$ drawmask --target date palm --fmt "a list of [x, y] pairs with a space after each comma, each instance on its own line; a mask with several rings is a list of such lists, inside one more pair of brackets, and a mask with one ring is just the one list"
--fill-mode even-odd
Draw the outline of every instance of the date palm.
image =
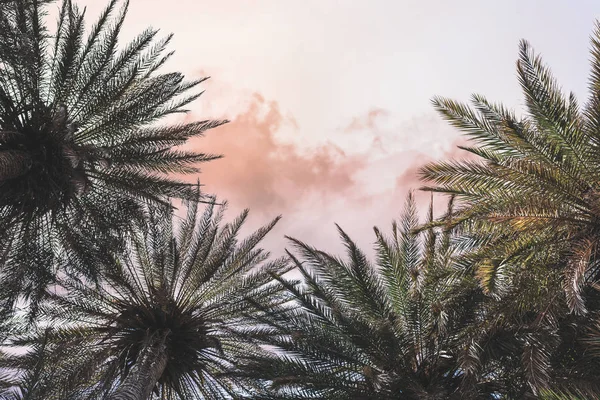
[[[52, 343], [52, 329], [38, 329], [27, 326], [26, 321], [20, 321], [19, 328], [12, 332], [6, 343], [9, 350], [0, 359], [0, 400], [79, 400], [86, 389], [82, 386], [75, 383], [81, 383], [82, 376], [85, 372], [76, 362], [81, 360], [81, 349], [67, 345]], [[16, 352], [11, 350], [22, 345], [26, 347], [27, 351]]]
[[201, 94], [192, 91], [203, 79], [188, 81], [179, 73], [157, 73], [172, 53], [164, 54], [171, 36], [156, 40], [158, 30], [146, 29], [129, 43], [118, 46], [117, 42], [127, 9], [127, 1], [119, 8], [118, 0], [112, 0], [86, 35], [84, 15], [70, 0], [64, 0], [60, 8], [56, 30], [51, 34], [44, 24], [48, 1], [8, 1], [0, 2], [0, 271], [4, 294], [17, 292], [38, 296], [55, 278], [54, 264], [57, 253], [69, 254], [72, 259], [69, 267], [92, 276], [93, 257], [101, 256], [101, 247], [117, 246], [120, 232], [124, 232], [132, 220], [142, 218], [142, 205], [147, 202], [166, 202], [168, 197], [192, 199], [195, 194], [193, 187], [175, 180], [166, 174], [197, 172], [196, 164], [215, 158], [211, 155], [175, 149], [189, 139], [221, 124], [225, 121], [202, 121], [167, 126], [156, 124], [164, 116], [185, 111], [184, 107]]
[[[256, 247], [276, 223], [278, 218], [240, 241], [236, 238], [247, 216], [247, 210], [230, 223], [222, 225], [223, 207], [217, 212], [214, 205], [208, 205], [203, 213], [198, 212], [196, 203], [190, 203], [184, 221], [172, 220], [179, 223], [179, 228], [174, 231], [171, 219], [164, 211], [149, 211], [149, 224], [136, 226], [128, 242], [127, 251], [112, 260], [100, 285], [96, 285], [76, 277], [67, 277], [43, 305], [42, 320], [53, 322], [48, 341], [67, 349], [76, 349], [76, 356], [70, 363], [79, 367], [62, 381], [70, 382], [70, 390], [78, 399], [147, 400], [154, 395], [161, 399], [228, 399], [253, 390], [253, 384], [228, 373], [235, 369], [241, 356], [261, 352], [259, 344], [263, 343], [269, 330], [259, 326], [286, 300], [272, 278], [286, 272], [286, 261], [282, 259], [268, 261], [268, 253]], [[69, 355], [59, 357], [69, 361]]]
[[305, 282], [300, 285], [280, 278], [301, 308], [290, 312], [282, 318], [278, 327], [283, 333], [276, 344], [279, 349], [266, 363], [262, 360], [250, 361], [248, 369], [263, 380], [270, 392], [264, 399], [437, 399], [462, 398], [460, 391], [462, 375], [456, 358], [460, 339], [459, 330], [466, 321], [467, 309], [455, 306], [461, 302], [450, 267], [451, 254], [450, 233], [427, 231], [425, 235], [415, 235], [411, 231], [419, 225], [414, 201], [410, 196], [400, 224], [393, 223], [393, 238], [386, 238], [376, 229], [377, 263], [373, 266], [342, 229], [338, 229], [348, 252], [348, 260], [343, 260], [291, 238], [299, 256], [288, 253]]
[[[479, 244], [478, 257], [496, 260], [496, 265], [504, 265], [506, 271], [517, 273], [522, 266], [531, 265], [530, 258], [536, 258], [533, 268], [558, 268], [563, 275], [562, 286], [565, 298], [572, 313], [585, 314], [588, 310], [587, 298], [599, 296], [594, 287], [599, 277], [600, 203], [600, 25], [593, 34], [591, 54], [592, 69], [589, 81], [589, 101], [581, 108], [573, 94], [565, 95], [539, 56], [535, 55], [526, 41], [521, 42], [517, 69], [526, 104], [524, 115], [519, 117], [513, 112], [478, 95], [472, 97], [473, 107], [443, 98], [435, 98], [433, 104], [443, 116], [472, 140], [472, 146], [462, 148], [478, 157], [476, 161], [448, 161], [429, 164], [421, 170], [421, 176], [432, 184], [425, 189], [454, 194], [458, 198], [457, 220], [478, 237]], [[495, 268], [489, 268], [488, 278], [492, 278]]]
[[[597, 377], [600, 370], [600, 358], [593, 357], [590, 346], [586, 343], [589, 339], [589, 332], [594, 320], [588, 315], [583, 316], [570, 313], [568, 305], [560, 288], [561, 275], [559, 271], [535, 271], [530, 267], [516, 276], [505, 279], [504, 287], [501, 294], [488, 292], [477, 308], [474, 316], [461, 332], [461, 348], [457, 356], [460, 368], [464, 371], [463, 386], [464, 390], [482, 395], [486, 393], [480, 390], [483, 382], [496, 396], [490, 398], [517, 399], [538, 398], [546, 391], [581, 393], [586, 398], [598, 398], [600, 390]], [[480, 278], [483, 273], [478, 271], [479, 276], [463, 275], [463, 286], [471, 289], [476, 294], [475, 288], [481, 284]], [[492, 275], [497, 277], [504, 274], [500, 266], [500, 271]]]

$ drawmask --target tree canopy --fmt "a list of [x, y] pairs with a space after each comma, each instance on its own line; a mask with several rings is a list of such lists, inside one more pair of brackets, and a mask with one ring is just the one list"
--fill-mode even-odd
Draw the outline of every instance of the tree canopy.
[[[470, 140], [462, 149], [470, 159], [441, 160], [421, 168], [422, 190], [448, 194], [444, 213], [437, 213], [432, 200], [423, 221], [411, 191], [398, 221], [392, 223], [391, 232], [374, 228], [375, 260], [371, 260], [340, 226], [338, 231], [347, 253], [341, 257], [289, 236], [285, 257], [274, 259], [258, 245], [279, 220], [279, 216], [240, 240], [248, 209], [227, 222], [225, 203], [174, 176], [198, 174], [198, 165], [220, 156], [181, 148], [190, 139], [228, 122], [212, 119], [167, 125], [163, 117], [180, 112], [203, 93], [197, 90], [205, 78], [188, 80], [179, 72], [164, 72], [171, 35], [160, 38], [157, 30], [147, 28], [126, 45], [118, 42], [129, 2], [110, 0], [94, 24], [88, 27], [84, 12], [71, 0], [0, 0], [0, 400], [349, 399], [353, 400], [514, 399], [579, 400], [600, 398], [600, 24], [592, 35], [589, 97], [582, 107], [573, 94], [566, 95], [530, 44], [522, 40], [516, 69], [525, 100], [524, 115], [474, 94], [471, 106], [438, 96], [432, 100], [435, 109]], [[57, 27], [46, 27], [48, 6], [58, 6]]]

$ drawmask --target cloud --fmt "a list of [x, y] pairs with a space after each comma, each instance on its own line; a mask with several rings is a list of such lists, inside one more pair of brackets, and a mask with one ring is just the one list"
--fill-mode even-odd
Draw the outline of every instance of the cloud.
[[299, 207], [304, 196], [318, 194], [325, 202], [328, 197], [344, 195], [354, 186], [354, 174], [365, 167], [366, 160], [364, 156], [349, 155], [336, 145], [329, 143], [308, 149], [302, 149], [297, 145], [278, 139], [278, 133], [285, 128], [301, 134], [298, 124], [290, 117], [284, 116], [276, 102], [266, 100], [258, 94], [253, 94], [249, 105], [228, 124], [208, 133], [193, 144], [203, 151], [213, 153], [223, 154], [224, 158], [203, 165], [201, 180], [208, 192], [213, 192], [230, 199], [232, 203], [270, 214], [283, 212]]
[[[308, 147], [301, 144], [302, 124], [283, 112], [277, 102], [267, 100], [258, 93], [245, 96], [237, 115], [229, 116], [232, 122], [207, 133], [205, 137], [193, 141], [190, 145], [203, 152], [223, 154], [224, 158], [203, 164], [200, 178], [206, 192], [217, 194], [219, 198], [228, 200], [232, 216], [244, 208], [250, 208], [251, 216], [247, 229], [255, 229], [276, 215], [283, 214], [284, 218], [267, 239], [265, 246], [280, 255], [285, 245], [282, 238], [284, 234], [299, 238], [320, 248], [336, 252], [343, 250], [335, 231], [334, 222], [338, 223], [368, 251], [373, 240], [372, 226], [376, 225], [385, 228], [402, 210], [407, 192], [422, 186], [417, 174], [418, 168], [430, 161], [456, 156], [456, 145], [464, 143], [458, 133], [433, 114], [416, 117], [409, 121], [394, 121], [392, 112], [377, 108], [372, 109], [346, 123], [337, 132], [323, 132], [324, 139], [321, 144]], [[430, 194], [415, 192], [419, 203], [426, 207]], [[363, 140], [362, 146], [348, 145], [354, 140]], [[194, 120], [199, 118], [197, 113], [191, 113], [186, 119]]]
[[372, 130], [377, 128], [379, 120], [382, 118], [389, 116], [389, 111], [381, 108], [372, 108], [366, 115], [360, 116], [353, 118], [351, 122], [344, 128], [344, 132], [350, 133], [361, 130], [368, 129]]

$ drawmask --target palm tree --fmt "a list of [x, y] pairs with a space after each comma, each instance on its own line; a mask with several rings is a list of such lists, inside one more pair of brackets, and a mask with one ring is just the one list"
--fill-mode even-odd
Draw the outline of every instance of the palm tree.
[[[0, 375], [0, 399], [7, 400], [80, 400], [87, 390], [82, 383], [86, 370], [79, 367], [78, 362], [82, 362], [80, 349], [75, 346], [52, 342], [53, 333], [51, 328], [43, 329], [31, 329], [31, 326], [27, 326], [26, 321], [20, 321], [17, 328], [7, 339], [10, 344], [9, 351], [0, 358], [0, 367], [2, 371]], [[28, 350], [15, 352], [18, 347], [24, 347]]]
[[192, 199], [196, 190], [189, 185], [175, 180], [166, 174], [197, 172], [197, 163], [213, 159], [213, 155], [175, 149], [190, 138], [227, 121], [203, 121], [172, 125], [156, 125], [163, 116], [187, 111], [183, 108], [201, 94], [191, 91], [205, 79], [186, 81], [180, 73], [156, 73], [172, 53], [163, 54], [172, 36], [156, 40], [158, 30], [147, 29], [119, 50], [117, 42], [127, 9], [127, 2], [118, 10], [118, 0], [111, 0], [86, 37], [84, 15], [70, 0], [62, 1], [56, 30], [52, 36], [43, 23], [48, 1], [33, 0], [0, 2], [0, 277], [3, 293], [38, 295], [55, 279], [54, 263], [57, 252], [72, 256], [70, 268], [95, 276], [88, 266], [97, 265], [92, 258], [101, 256], [101, 249], [117, 245], [120, 232], [127, 231], [131, 221], [143, 216], [142, 207], [145, 202], [166, 202], [168, 197]]
[[275, 343], [279, 350], [268, 359], [255, 360], [249, 356], [247, 371], [251, 376], [262, 379], [270, 393], [260, 398], [271, 399], [440, 399], [463, 398], [459, 391], [463, 372], [458, 368], [457, 355], [461, 327], [467, 322], [468, 309], [456, 306], [462, 302], [451, 269], [452, 249], [449, 232], [435, 232], [431, 228], [422, 236], [411, 233], [418, 225], [417, 211], [411, 194], [399, 225], [394, 222], [392, 239], [385, 238], [376, 227], [377, 265], [372, 265], [345, 232], [337, 227], [348, 252], [347, 262], [294, 239], [290, 239], [300, 256], [287, 253], [304, 279], [303, 284], [279, 277], [300, 308], [292, 309], [279, 320], [277, 327], [283, 333]]
[[535, 251], [558, 255], [554, 260], [547, 260], [548, 267], [555, 261], [564, 274], [563, 286], [570, 310], [582, 314], [586, 312], [585, 296], [596, 290], [590, 288], [598, 278], [598, 244], [600, 228], [600, 185], [600, 24], [592, 38], [592, 70], [589, 82], [590, 97], [585, 107], [580, 108], [574, 95], [565, 96], [548, 69], [525, 41], [520, 43], [520, 55], [517, 65], [519, 80], [525, 96], [526, 108], [524, 116], [519, 117], [501, 105], [492, 103], [477, 94], [472, 97], [473, 108], [444, 98], [435, 98], [433, 104], [443, 116], [472, 139], [474, 145], [463, 149], [478, 156], [478, 161], [453, 161], [430, 164], [422, 169], [421, 176], [435, 185], [426, 189], [457, 195], [459, 202], [458, 214], [460, 219], [469, 219], [469, 224], [475, 223], [488, 248], [500, 248], [505, 250], [504, 259], [520, 255], [525, 259]]
[[[423, 189], [450, 194], [456, 197], [457, 203], [452, 219], [469, 251], [463, 255], [463, 273], [472, 275], [489, 298], [486, 317], [473, 327], [471, 358], [474, 364], [494, 369], [495, 379], [503, 382], [504, 390], [512, 389], [514, 397], [535, 396], [548, 389], [582, 392], [595, 397], [600, 393], [597, 383], [598, 359], [590, 360], [584, 343], [587, 331], [600, 306], [597, 282], [600, 277], [598, 245], [600, 237], [600, 161], [600, 24], [592, 37], [592, 70], [590, 78], [590, 98], [584, 107], [580, 108], [574, 95], [565, 96], [548, 69], [525, 41], [521, 42], [517, 71], [526, 102], [524, 115], [519, 117], [513, 112], [478, 95], [472, 97], [473, 107], [440, 97], [432, 101], [442, 116], [472, 139], [473, 145], [461, 148], [478, 157], [475, 161], [447, 161], [428, 164], [421, 171], [421, 176], [432, 184]], [[439, 223], [448, 224], [447, 218]]]
[[269, 254], [256, 246], [277, 222], [277, 218], [239, 242], [237, 236], [248, 214], [247, 210], [231, 222], [221, 226], [224, 207], [215, 212], [215, 204], [208, 205], [203, 213], [199, 213], [197, 202], [188, 203], [187, 216], [181, 221], [174, 217], [173, 222], [181, 222], [175, 231], [166, 210], [153, 209], [148, 212], [148, 223], [136, 225], [127, 244], [127, 251], [114, 257], [105, 267], [105, 277], [100, 286], [76, 276], [66, 277], [48, 298], [42, 307], [41, 321], [52, 322], [48, 342], [78, 351], [72, 363], [80, 368], [75, 377], [84, 377], [82, 382], [69, 376], [70, 388], [77, 391], [77, 399], [150, 399], [153, 394], [161, 399], [226, 399], [253, 392], [253, 383], [230, 375], [243, 355], [261, 352], [260, 344], [265, 343], [270, 329], [264, 323], [286, 301], [281, 287], [272, 280], [288, 270], [286, 259], [267, 261]]
[[[491, 398], [516, 399], [538, 398], [547, 391], [580, 393], [589, 398], [599, 398], [600, 388], [597, 378], [600, 368], [600, 358], [592, 356], [588, 342], [590, 329], [594, 320], [589, 315], [581, 316], [570, 313], [566, 301], [555, 301], [563, 293], [558, 289], [561, 275], [555, 271], [544, 276], [541, 271], [524, 271], [517, 277], [512, 277], [508, 284], [501, 295], [491, 295], [480, 292], [486, 296], [479, 300], [474, 316], [461, 332], [461, 347], [457, 354], [459, 368], [464, 371], [463, 389], [485, 395], [480, 389], [483, 384], [499, 397]], [[474, 293], [481, 277], [462, 272], [462, 286]]]

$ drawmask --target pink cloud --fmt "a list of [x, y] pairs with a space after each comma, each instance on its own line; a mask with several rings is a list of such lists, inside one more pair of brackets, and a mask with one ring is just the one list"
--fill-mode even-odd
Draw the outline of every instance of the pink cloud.
[[373, 108], [365, 115], [353, 118], [351, 122], [344, 128], [344, 131], [349, 133], [361, 130], [367, 129], [371, 130], [377, 128], [379, 120], [390, 115], [389, 111], [381, 108]]
[[[456, 156], [456, 145], [464, 142], [454, 130], [438, 119], [427, 116], [413, 120], [407, 125], [401, 124], [395, 128], [384, 127], [393, 115], [390, 111], [375, 108], [351, 120], [340, 133], [344, 135], [370, 135], [371, 145], [367, 148], [352, 152], [334, 143], [327, 142], [310, 148], [283, 140], [280, 133], [284, 129], [297, 137], [302, 135], [302, 125], [283, 112], [277, 102], [267, 100], [258, 93], [245, 98], [241, 111], [231, 118], [231, 122], [212, 131], [189, 144], [205, 152], [223, 154], [225, 158], [202, 165], [201, 181], [206, 191], [229, 201], [231, 217], [245, 207], [251, 209], [251, 217], [246, 230], [253, 230], [276, 215], [283, 214], [284, 218], [267, 239], [265, 246], [280, 255], [285, 245], [283, 235], [293, 236], [327, 250], [342, 251], [333, 223], [337, 222], [368, 251], [373, 240], [372, 226], [377, 225], [385, 229], [400, 212], [408, 191], [424, 185], [418, 180], [417, 169], [431, 160]], [[417, 200], [424, 206], [429, 202], [430, 194], [416, 191]], [[197, 113], [190, 113], [188, 120], [198, 119]], [[444, 207], [443, 201], [435, 201], [441, 211]], [[330, 140], [342, 139], [333, 133]]]
[[[316, 193], [324, 198], [343, 195], [354, 186], [353, 174], [365, 167], [366, 160], [364, 156], [348, 155], [335, 144], [327, 144], [314, 148], [309, 152], [301, 150], [297, 145], [281, 142], [277, 137], [278, 132], [283, 126], [298, 132], [298, 124], [290, 117], [284, 116], [276, 102], [266, 100], [258, 94], [254, 94], [247, 108], [236, 116], [227, 124], [193, 143], [204, 151], [214, 153], [225, 154], [224, 158], [203, 165], [201, 180], [208, 192], [216, 192], [222, 197], [229, 198], [237, 205], [270, 214], [283, 212], [297, 206], [304, 196]], [[189, 118], [194, 119], [193, 113]]]

